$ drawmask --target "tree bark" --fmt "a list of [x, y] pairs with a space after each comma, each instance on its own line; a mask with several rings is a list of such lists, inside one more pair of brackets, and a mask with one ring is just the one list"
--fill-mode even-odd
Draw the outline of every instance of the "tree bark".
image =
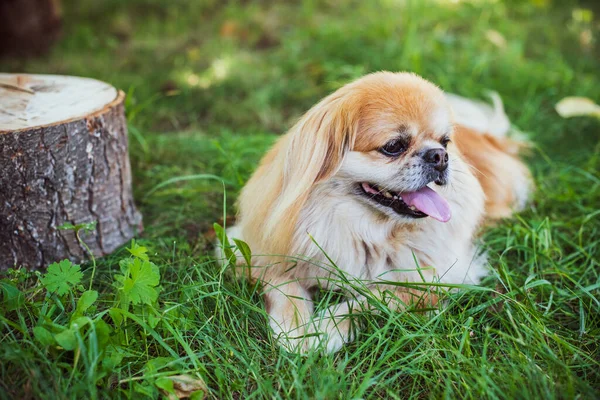
[[142, 231], [141, 215], [135, 208], [132, 194], [127, 132], [123, 101], [124, 93], [98, 81], [82, 78], [35, 75], [16, 75], [0, 74], [0, 270], [16, 266], [39, 269], [64, 258], [78, 263], [87, 256], [84, 246], [76, 239], [74, 230], [57, 229], [67, 223], [74, 225], [96, 221], [95, 231], [81, 236], [96, 257], [107, 255]]

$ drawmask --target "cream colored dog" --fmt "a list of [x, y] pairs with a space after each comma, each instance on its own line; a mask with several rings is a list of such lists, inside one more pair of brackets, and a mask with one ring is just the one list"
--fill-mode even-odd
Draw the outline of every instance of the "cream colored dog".
[[[304, 351], [322, 343], [328, 351], [335, 351], [354, 337], [352, 313], [369, 307], [364, 297], [340, 283], [340, 275], [358, 282], [395, 307], [402, 308], [414, 301], [436, 303], [436, 295], [417, 286], [398, 286], [393, 283], [428, 282], [477, 284], [487, 272], [485, 256], [478, 249], [475, 239], [484, 219], [506, 217], [526, 204], [531, 185], [530, 172], [516, 156], [521, 144], [503, 137], [510, 126], [498, 101], [486, 118], [485, 107], [461, 98], [447, 96], [436, 86], [413, 74], [381, 72], [368, 75], [339, 89], [314, 106], [270, 150], [240, 194], [237, 225], [229, 229], [228, 236], [246, 241], [254, 254], [248, 276], [263, 283], [265, 304], [273, 330], [282, 345], [290, 350]], [[344, 289], [348, 300], [313, 316], [312, 288]], [[467, 127], [480, 128], [489, 122], [491, 136]], [[455, 105], [462, 121], [455, 121], [451, 104]], [[470, 125], [469, 115], [475, 118]]]

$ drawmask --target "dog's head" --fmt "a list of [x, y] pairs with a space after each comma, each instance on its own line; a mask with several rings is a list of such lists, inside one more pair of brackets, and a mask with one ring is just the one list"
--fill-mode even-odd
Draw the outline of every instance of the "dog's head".
[[[317, 185], [330, 185], [342, 195], [353, 196], [358, 201], [391, 218], [406, 222], [430, 216], [440, 221], [448, 221], [451, 217], [449, 204], [434, 190], [450, 182], [455, 149], [450, 143], [453, 131], [451, 111], [440, 88], [413, 74], [381, 72], [366, 76], [339, 89], [309, 110], [272, 150], [242, 194], [241, 215], [256, 214], [254, 226], [273, 241], [282, 243], [288, 241], [301, 209], [312, 189]], [[244, 203], [247, 192], [262, 196], [261, 200], [249, 201], [245, 211]], [[283, 250], [283, 246], [275, 246], [273, 250]]]
[[[448, 153], [454, 151], [450, 145], [453, 128], [451, 113], [441, 90], [432, 84], [413, 74], [377, 73], [351, 84], [348, 96], [358, 103], [358, 114], [355, 121], [357, 128], [355, 132], [347, 131], [352, 137], [353, 146], [349, 147], [336, 168], [328, 167], [337, 171], [332, 175], [350, 195], [357, 196], [360, 200], [392, 218], [407, 220], [419, 219], [429, 216], [446, 223], [451, 217], [449, 204], [434, 190], [449, 183], [452, 159]], [[325, 163], [331, 162], [325, 158]]]
[[[434, 85], [413, 74], [384, 72], [369, 75], [341, 89], [310, 110], [297, 127], [288, 154], [288, 171], [298, 167], [301, 174], [314, 182], [337, 181], [336, 187], [390, 217], [411, 220], [429, 216], [444, 222], [450, 219], [450, 209], [447, 203], [433, 188], [447, 184], [450, 178], [451, 151], [448, 147], [453, 129], [450, 110], [441, 91]], [[308, 157], [312, 158], [309, 166], [303, 163]]]

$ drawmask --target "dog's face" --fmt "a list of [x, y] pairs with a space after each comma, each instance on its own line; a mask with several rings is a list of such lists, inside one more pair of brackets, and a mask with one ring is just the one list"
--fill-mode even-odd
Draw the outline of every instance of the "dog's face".
[[359, 104], [358, 127], [353, 147], [346, 154], [337, 173], [332, 177], [349, 195], [392, 218], [404, 220], [413, 220], [430, 216], [445, 223], [451, 218], [449, 205], [435, 190], [449, 183], [451, 177], [453, 148], [450, 144], [453, 127], [450, 110], [441, 91], [433, 85], [413, 75], [401, 74], [386, 74], [383, 79], [379, 76], [359, 81], [350, 93]]
[[364, 77], [339, 89], [311, 108], [271, 150], [244, 189], [240, 203], [240, 215], [248, 220], [246, 236], [259, 237], [266, 245], [262, 250], [275, 254], [282, 254], [287, 251], [300, 214], [309, 196], [318, 188], [326, 189], [325, 193], [331, 193], [357, 202], [373, 211], [400, 222], [414, 222], [429, 216], [445, 223], [451, 216], [449, 203], [434, 190], [453, 183], [452, 170], [457, 151], [451, 143], [453, 128], [451, 111], [441, 90], [434, 85], [413, 74], [380, 72]]

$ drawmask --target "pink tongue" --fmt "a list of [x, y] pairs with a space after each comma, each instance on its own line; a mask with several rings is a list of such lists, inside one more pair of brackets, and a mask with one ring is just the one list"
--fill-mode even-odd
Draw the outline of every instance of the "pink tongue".
[[417, 191], [402, 193], [402, 199], [407, 205], [411, 206], [439, 221], [446, 222], [450, 220], [451, 216], [451, 212], [450, 207], [446, 200], [429, 187], [426, 186]]

